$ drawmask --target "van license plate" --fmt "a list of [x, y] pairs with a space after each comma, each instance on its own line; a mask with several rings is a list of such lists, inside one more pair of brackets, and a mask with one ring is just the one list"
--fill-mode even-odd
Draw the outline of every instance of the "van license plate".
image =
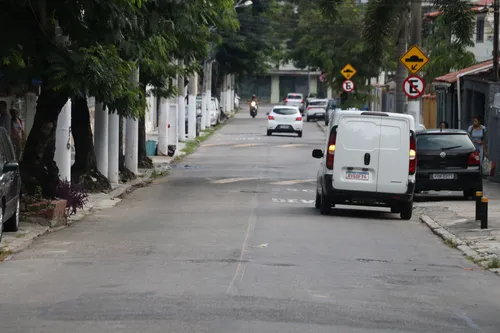
[[450, 180], [455, 179], [455, 174], [449, 173], [441, 174], [437, 173], [439, 174], [431, 174], [431, 179], [438, 180]]
[[346, 174], [346, 179], [361, 180], [369, 180], [369, 173], [367, 172], [355, 172], [347, 171]]

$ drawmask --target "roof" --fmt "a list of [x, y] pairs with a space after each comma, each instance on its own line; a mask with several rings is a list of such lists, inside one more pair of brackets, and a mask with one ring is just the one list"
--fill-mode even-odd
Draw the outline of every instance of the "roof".
[[467, 131], [459, 129], [429, 129], [421, 131], [420, 132], [419, 130], [418, 135], [427, 134], [468, 134]]
[[[474, 2], [473, 1], [471, 10], [475, 12], [480, 12], [487, 9], [486, 7], [488, 7], [492, 5], [493, 4], [493, 0], [479, 0]], [[424, 15], [424, 19], [433, 19], [439, 16], [444, 12], [442, 11], [435, 11], [427, 13]]]
[[[482, 62], [473, 66], [462, 69], [458, 71], [449, 73], [436, 78], [433, 80], [433, 84], [435, 82], [456, 83], [458, 75], [464, 74], [471, 71], [478, 70], [478, 71], [474, 73], [484, 72], [488, 71], [492, 66], [493, 64], [493, 60], [487, 60], [489, 61]], [[486, 66], [490, 66], [489, 67], [483, 70], [479, 70], [481, 68]]]

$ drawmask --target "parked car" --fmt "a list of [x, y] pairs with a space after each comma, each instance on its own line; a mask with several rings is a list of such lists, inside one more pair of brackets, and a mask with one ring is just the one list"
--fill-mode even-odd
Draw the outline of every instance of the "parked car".
[[415, 187], [416, 151], [415, 122], [411, 115], [392, 113], [341, 110], [335, 112], [328, 131], [324, 149], [313, 149], [312, 156], [321, 160], [321, 165], [317, 175], [316, 197], [315, 206], [323, 214], [329, 214], [331, 210], [336, 204], [345, 205], [357, 205], [390, 207], [392, 213], [399, 213], [402, 219], [408, 220], [412, 217], [413, 201]]
[[298, 107], [299, 110], [302, 114], [304, 111], [304, 98], [303, 94], [297, 93], [289, 93], [285, 99], [284, 100], [284, 105], [289, 106], [294, 106]]
[[271, 136], [274, 133], [297, 133], [298, 137], [302, 137], [303, 127], [303, 119], [298, 107], [284, 106], [275, 106], [272, 111], [268, 115], [267, 136]]
[[1, 242], [3, 232], [13, 232], [18, 231], [19, 225], [19, 216], [21, 193], [21, 180], [19, 166], [10, 137], [7, 132], [3, 127], [0, 127], [0, 164], [2, 168], [2, 183], [0, 187], [0, 195], [2, 206], [0, 212], [0, 240]]
[[417, 132], [417, 156], [416, 191], [428, 191], [432, 190], [439, 191], [443, 190], [456, 191], [462, 191], [465, 198], [473, 198], [476, 191], [482, 191], [483, 186], [482, 179], [482, 170], [480, 164], [480, 157], [467, 131], [455, 129], [433, 129]]
[[328, 103], [328, 99], [315, 99], [310, 101], [307, 107], [306, 112], [306, 118], [307, 122], [308, 122], [315, 119], [324, 119], [326, 110]]
[[337, 107], [337, 101], [334, 99], [328, 99], [328, 102], [325, 113], [325, 126], [328, 126], [329, 122], [329, 119], [331, 119], [331, 116]]
[[221, 111], [218, 107], [218, 100], [214, 97], [212, 97], [210, 102], [208, 106], [209, 110], [210, 118], [210, 122], [211, 126], [215, 126], [219, 124], [220, 122]]

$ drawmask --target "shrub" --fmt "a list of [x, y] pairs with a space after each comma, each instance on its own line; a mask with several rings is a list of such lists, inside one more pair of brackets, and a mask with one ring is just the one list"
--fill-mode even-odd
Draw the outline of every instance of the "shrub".
[[67, 200], [67, 206], [66, 206], [69, 215], [75, 215], [78, 209], [83, 209], [85, 204], [88, 202], [88, 194], [84, 188], [77, 185], [72, 185], [69, 181], [64, 180], [59, 182], [56, 188], [56, 194], [58, 198], [62, 199]]

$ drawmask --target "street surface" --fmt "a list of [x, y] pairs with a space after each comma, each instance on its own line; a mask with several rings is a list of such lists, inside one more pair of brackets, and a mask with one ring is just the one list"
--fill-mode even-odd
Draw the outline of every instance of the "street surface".
[[500, 278], [482, 270], [467, 260], [457, 251], [448, 247], [416, 219], [405, 221], [385, 210], [352, 208], [336, 209], [331, 216], [321, 216], [314, 208], [315, 178], [319, 162], [311, 157], [312, 148], [323, 148], [324, 134], [314, 122], [304, 124], [304, 136], [288, 135], [266, 136], [266, 108], [261, 107], [257, 119], [251, 119], [246, 108], [173, 170], [168, 178], [156, 180], [154, 185], [136, 191], [114, 208], [97, 212], [78, 224], [41, 238], [29, 249], [0, 265], [0, 333], [106, 333], [110, 332], [173, 333], [203, 332], [224, 333], [289, 333], [293, 332], [344, 333], [410, 333], [469, 332], [498, 333], [500, 325]]

